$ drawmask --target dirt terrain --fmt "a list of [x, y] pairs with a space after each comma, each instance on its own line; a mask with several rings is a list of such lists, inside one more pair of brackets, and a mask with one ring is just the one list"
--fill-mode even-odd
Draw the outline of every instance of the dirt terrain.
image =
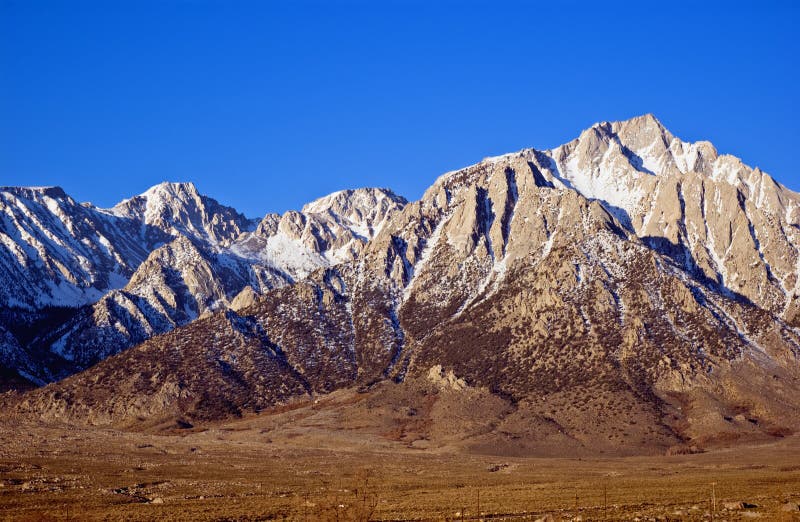
[[[467, 519], [552, 520], [800, 520], [800, 438], [795, 436], [733, 448], [717, 447], [698, 454], [592, 457], [582, 451], [570, 458], [543, 437], [539, 452], [505, 443], [495, 430], [457, 422], [458, 412], [445, 416], [451, 429], [425, 412], [423, 400], [410, 409], [388, 391], [342, 390], [317, 399], [231, 421], [195, 426], [181, 419], [115, 429], [62, 425], [10, 417], [0, 421], [0, 519], [15, 520], [455, 520]], [[502, 412], [503, 405], [477, 398], [470, 404]], [[440, 397], [430, 408], [456, 407]]]

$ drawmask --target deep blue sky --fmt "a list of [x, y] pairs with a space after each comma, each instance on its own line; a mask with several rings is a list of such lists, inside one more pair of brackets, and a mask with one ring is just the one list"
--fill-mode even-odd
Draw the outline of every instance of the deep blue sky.
[[0, 185], [60, 185], [77, 198], [106, 206], [164, 180], [196, 182], [201, 191], [256, 217], [270, 211], [284, 211], [336, 189], [384, 185], [413, 200], [443, 172], [476, 162], [485, 157], [529, 147], [548, 148], [569, 140], [596, 121], [622, 119], [651, 111], [681, 139], [711, 139], [722, 153], [732, 153], [765, 170], [792, 189], [800, 189], [798, 111], [800, 38], [796, 37], [800, 11], [789, 3], [667, 2], [585, 2], [509, 3], [495, 2], [341, 2], [147, 1], [57, 2], [0, 0]]

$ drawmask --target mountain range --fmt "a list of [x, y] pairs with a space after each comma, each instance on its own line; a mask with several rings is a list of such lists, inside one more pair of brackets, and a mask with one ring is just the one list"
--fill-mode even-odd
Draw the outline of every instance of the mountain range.
[[651, 114], [624, 121], [596, 123], [573, 141], [550, 150], [525, 149], [444, 174], [414, 203], [383, 188], [339, 191], [295, 210], [254, 221], [202, 194], [190, 183], [162, 183], [107, 210], [76, 201], [59, 187], [0, 187], [0, 381], [5, 411], [54, 420], [113, 426], [155, 425], [176, 418], [186, 425], [267, 410], [347, 388], [387, 401], [402, 394], [393, 407], [411, 408], [398, 437], [457, 440], [474, 445], [489, 443], [523, 453], [547, 446], [578, 452], [591, 448], [620, 453], [695, 451], [722, 443], [780, 438], [800, 430], [800, 305], [799, 301], [800, 196], [734, 156], [719, 154], [710, 142], [687, 143], [674, 136]]

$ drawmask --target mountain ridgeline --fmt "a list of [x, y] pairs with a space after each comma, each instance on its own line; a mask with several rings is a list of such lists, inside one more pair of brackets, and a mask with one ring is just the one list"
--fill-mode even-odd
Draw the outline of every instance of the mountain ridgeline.
[[[483, 434], [464, 433], [474, 443], [491, 432], [493, 442], [525, 453], [538, 444], [629, 453], [695, 449], [740, 440], [767, 440], [800, 430], [800, 307], [799, 298], [800, 196], [732, 156], [720, 155], [709, 142], [686, 143], [675, 137], [650, 114], [625, 121], [595, 124], [571, 142], [551, 150], [527, 149], [442, 175], [417, 202], [409, 202], [385, 189], [339, 191], [293, 211], [253, 221], [199, 193], [192, 184], [163, 183], [108, 210], [76, 202], [59, 188], [0, 188], [0, 303], [0, 386], [22, 392], [6, 394], [6, 410], [62, 421], [123, 426], [181, 417], [196, 422], [255, 412], [349, 387], [390, 395], [396, 387], [414, 391], [421, 406], [448, 394], [491, 405], [472, 414], [487, 417]], [[435, 427], [454, 414], [420, 406]]]

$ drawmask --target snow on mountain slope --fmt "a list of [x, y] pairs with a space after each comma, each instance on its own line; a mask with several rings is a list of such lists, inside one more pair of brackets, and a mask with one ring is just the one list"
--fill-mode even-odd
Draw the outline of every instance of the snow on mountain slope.
[[[164, 183], [106, 210], [78, 204], [58, 188], [10, 188], [0, 191], [1, 290], [3, 303], [35, 310], [47, 305], [86, 306], [80, 313], [14, 350], [37, 362], [36, 352], [57, 358], [40, 364], [39, 378], [49, 380], [84, 367], [111, 354], [223, 308], [252, 306], [263, 296], [332, 266], [347, 266], [358, 273], [351, 279], [336, 279], [360, 311], [351, 315], [356, 332], [376, 331], [384, 351], [362, 360], [368, 374], [403, 374], [414, 360], [412, 347], [438, 323], [464, 317], [502, 293], [521, 268], [547, 265], [567, 243], [608, 229], [620, 239], [658, 253], [712, 295], [745, 301], [791, 324], [800, 323], [798, 256], [800, 198], [758, 169], [751, 169], [732, 156], [719, 155], [709, 142], [686, 143], [672, 135], [651, 114], [625, 121], [597, 123], [571, 142], [548, 151], [529, 149], [496, 157], [440, 177], [418, 202], [409, 203], [384, 188], [339, 191], [307, 204], [302, 210], [251, 220], [205, 196], [191, 183]], [[576, 277], [587, 278], [592, 266], [605, 260], [587, 258], [586, 263], [575, 260]], [[740, 335], [759, 338], [745, 328]], [[726, 324], [735, 329], [739, 323], [731, 318]]]
[[75, 368], [83, 368], [158, 334], [162, 334], [196, 319], [207, 312], [226, 308], [244, 288], [258, 288], [260, 292], [288, 283], [282, 274], [265, 267], [253, 265], [231, 254], [213, 251], [207, 245], [197, 244], [184, 236], [178, 238], [158, 248], [142, 263], [124, 288], [110, 292], [93, 305], [64, 325], [55, 337], [46, 337], [39, 340]]
[[215, 200], [199, 193], [193, 183], [176, 183], [164, 182], [149, 189], [142, 194], [123, 201], [106, 211], [116, 216], [132, 218], [174, 235], [184, 235], [189, 237], [202, 239], [209, 243], [227, 245], [242, 233], [254, 229], [258, 221], [247, 219], [232, 208], [221, 205]]
[[[151, 255], [124, 290], [107, 301], [135, 313], [141, 305], [130, 308], [124, 299], [158, 302], [164, 311], [192, 311], [200, 303], [238, 300], [237, 312], [220, 310], [148, 340], [59, 383], [24, 395], [19, 410], [52, 419], [124, 424], [140, 418], [188, 415], [192, 419], [223, 418], [352, 385], [370, 393], [374, 389], [404, 390], [416, 409], [437, 408], [440, 392], [428, 387], [432, 369], [440, 375], [458, 376], [459, 390], [481, 390], [508, 404], [507, 413], [494, 424], [496, 439], [523, 453], [525, 443], [545, 430], [562, 441], [596, 452], [665, 452], [671, 445], [681, 450], [733, 441], [769, 441], [800, 429], [800, 337], [782, 308], [775, 312], [769, 288], [781, 290], [784, 274], [765, 248], [795, 248], [791, 233], [770, 237], [771, 231], [795, 226], [792, 208], [796, 195], [727, 160], [715, 172], [710, 148], [680, 145], [651, 117], [597, 126], [555, 151], [526, 150], [489, 159], [442, 176], [415, 203], [393, 202], [384, 214], [349, 210], [346, 204], [360, 197], [332, 195], [305, 207], [304, 211], [267, 216], [227, 250], [215, 245], [175, 244]], [[234, 295], [209, 274], [218, 269], [212, 255], [221, 252], [255, 264], [263, 259], [289, 282], [258, 292], [250, 284]], [[705, 274], [704, 254], [727, 271], [722, 279]], [[416, 436], [435, 442], [436, 432], [421, 424]], [[369, 209], [386, 200], [378, 195], [364, 196]], [[278, 272], [274, 266], [280, 252], [286, 271]], [[344, 247], [343, 262], [328, 266]], [[107, 321], [111, 328], [128, 328], [127, 323]], [[390, 379], [405, 388], [375, 384]]]
[[59, 187], [32, 188], [2, 187], [0, 191], [0, 300], [1, 306], [35, 309], [45, 306], [77, 306], [93, 302], [109, 290], [122, 287], [136, 268], [147, 256], [154, 245], [169, 238], [163, 231], [147, 226], [133, 219], [109, 215], [91, 206], [78, 204]]
[[553, 177], [589, 198], [598, 200], [632, 232], [685, 265], [686, 269], [795, 322], [800, 321], [800, 305], [797, 300], [800, 233], [800, 196], [779, 184], [758, 168], [750, 168], [733, 156], [722, 155], [708, 142], [686, 143], [675, 137], [651, 114], [621, 122], [595, 124], [572, 142], [543, 153], [551, 160], [546, 168]]
[[[382, 189], [364, 189], [340, 192], [317, 201], [306, 214], [290, 211], [283, 216], [269, 215], [260, 221], [246, 219], [234, 210], [198, 193], [192, 183], [163, 183], [108, 210], [77, 204], [59, 189], [7, 189], [8, 195], [24, 194], [28, 199], [9, 208], [35, 208], [23, 215], [36, 226], [37, 233], [48, 240], [35, 243], [26, 233], [32, 227], [8, 222], [3, 260], [15, 255], [17, 262], [31, 265], [30, 255], [19, 239], [49, 247], [40, 257], [60, 269], [80, 249], [99, 249], [119, 264], [101, 257], [93, 265], [82, 261], [77, 266], [87, 268], [81, 275], [89, 280], [110, 276], [110, 282], [99, 288], [82, 289], [66, 286], [63, 279], [74, 280], [63, 269], [54, 275], [53, 282], [43, 281], [62, 290], [48, 299], [32, 299], [41, 292], [31, 292], [29, 301], [22, 290], [42, 283], [41, 275], [32, 270], [23, 271], [28, 280], [20, 281], [7, 272], [8, 291], [3, 294], [11, 304], [35, 310], [47, 305], [88, 307], [58, 328], [40, 333], [26, 348], [13, 347], [16, 352], [48, 353], [46, 358], [26, 356], [25, 372], [44, 380], [52, 380], [85, 367], [119, 351], [194, 320], [208, 312], [230, 306], [243, 291], [251, 301], [271, 288], [287, 284], [317, 269], [353, 258], [393, 211], [401, 209], [406, 200]], [[91, 223], [88, 234], [96, 229], [116, 232], [93, 240], [72, 236], [77, 229], [69, 220]], [[122, 248], [124, 253], [134, 252], [128, 259], [116, 251]]]
[[355, 259], [364, 247], [385, 225], [394, 213], [401, 211], [407, 201], [388, 190], [366, 188], [362, 189], [341, 191], [328, 195], [304, 206], [301, 212], [290, 211], [281, 216], [274, 214], [267, 215], [252, 233], [245, 234], [231, 246], [231, 251], [245, 258], [259, 260], [277, 269], [285, 271], [294, 279], [300, 279], [314, 270]]

